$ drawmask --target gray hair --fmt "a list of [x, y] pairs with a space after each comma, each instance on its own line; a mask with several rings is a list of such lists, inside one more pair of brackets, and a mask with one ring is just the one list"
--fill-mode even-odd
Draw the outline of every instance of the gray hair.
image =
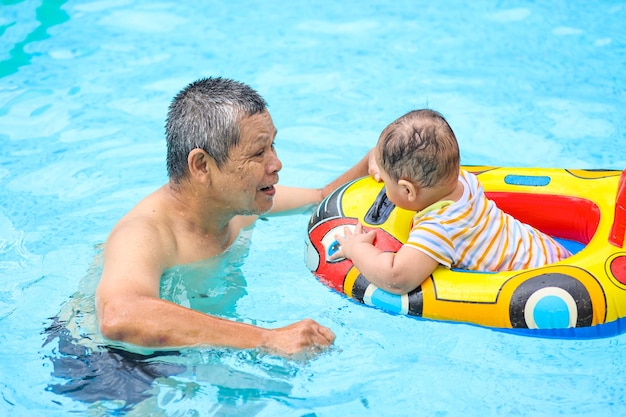
[[386, 127], [381, 134], [377, 145], [379, 163], [382, 169], [395, 181], [402, 179], [413, 181], [423, 187], [430, 187], [438, 185], [459, 175], [460, 163], [460, 152], [455, 134], [443, 116], [434, 110], [423, 109], [412, 111], [399, 118]]
[[177, 183], [188, 174], [188, 155], [194, 148], [202, 149], [215, 160], [217, 167], [221, 168], [228, 159], [230, 150], [238, 144], [240, 139], [239, 122], [245, 117], [264, 112], [268, 105], [257, 92], [247, 85], [233, 80], [217, 77], [215, 78], [202, 78], [190, 84], [178, 93], [172, 101], [169, 107], [166, 124], [167, 156], [167, 168], [170, 179]]

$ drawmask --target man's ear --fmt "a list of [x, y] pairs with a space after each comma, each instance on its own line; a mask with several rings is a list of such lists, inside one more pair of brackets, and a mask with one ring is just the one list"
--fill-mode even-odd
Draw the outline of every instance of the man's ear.
[[188, 154], [188, 167], [191, 177], [202, 183], [209, 183], [211, 179], [211, 170], [214, 168], [215, 164], [214, 160], [203, 150], [199, 148], [195, 148]]
[[397, 182], [400, 189], [405, 196], [405, 197], [409, 202], [413, 202], [417, 199], [418, 189], [411, 181], [401, 179]]

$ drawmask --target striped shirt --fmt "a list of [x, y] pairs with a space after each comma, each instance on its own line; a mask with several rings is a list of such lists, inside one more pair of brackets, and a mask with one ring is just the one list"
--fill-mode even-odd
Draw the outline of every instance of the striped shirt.
[[458, 180], [464, 185], [463, 195], [457, 202], [449, 201], [441, 201], [419, 212], [415, 216], [406, 246], [420, 250], [444, 266], [463, 269], [487, 271], [519, 270], [533, 268], [556, 262], [571, 255], [565, 248], [549, 236], [528, 225], [521, 222], [499, 209], [494, 202], [486, 198], [484, 191], [475, 175], [462, 170]]

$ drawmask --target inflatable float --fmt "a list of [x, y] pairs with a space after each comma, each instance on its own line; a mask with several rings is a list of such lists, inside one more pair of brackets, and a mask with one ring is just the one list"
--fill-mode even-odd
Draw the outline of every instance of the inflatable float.
[[477, 175], [488, 197], [506, 212], [556, 238], [572, 252], [572, 256], [559, 262], [534, 269], [493, 273], [439, 268], [418, 288], [403, 296], [388, 293], [373, 285], [346, 259], [328, 260], [338, 247], [335, 235], [343, 233], [343, 228], [361, 222], [367, 230], [376, 229], [375, 246], [386, 251], [397, 251], [407, 238], [413, 213], [396, 207], [387, 199], [383, 184], [366, 177], [343, 185], [327, 197], [314, 212], [309, 223], [306, 256], [307, 266], [324, 285], [361, 303], [395, 313], [437, 320], [469, 323], [501, 330], [530, 335], [572, 338], [586, 338], [614, 336], [626, 331], [626, 171], [513, 168], [466, 166], [466, 170]]

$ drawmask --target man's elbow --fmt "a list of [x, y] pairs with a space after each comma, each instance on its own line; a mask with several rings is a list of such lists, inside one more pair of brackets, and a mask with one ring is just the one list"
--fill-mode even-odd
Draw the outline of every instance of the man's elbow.
[[127, 330], [128, 327], [124, 318], [129, 316], [129, 312], [125, 310], [123, 306], [117, 306], [112, 303], [108, 303], [104, 306], [100, 306], [98, 309], [98, 324], [100, 333], [107, 339], [115, 341], [120, 341], [122, 342], [126, 340], [129, 333]]
[[120, 326], [113, 322], [105, 320], [101, 320], [99, 323], [99, 328], [100, 332], [106, 339], [114, 341], [124, 341], [125, 338], [124, 335], [125, 334]]
[[[172, 346], [171, 338], [171, 334], [149, 330], [151, 327], [146, 322], [145, 317], [140, 318], [138, 314], [138, 308], [132, 303], [122, 300], [117, 300], [99, 304], [97, 310], [98, 323], [100, 334], [105, 338], [111, 341], [120, 342], [146, 347], [157, 347]], [[129, 306], [133, 305], [134, 309]]]

